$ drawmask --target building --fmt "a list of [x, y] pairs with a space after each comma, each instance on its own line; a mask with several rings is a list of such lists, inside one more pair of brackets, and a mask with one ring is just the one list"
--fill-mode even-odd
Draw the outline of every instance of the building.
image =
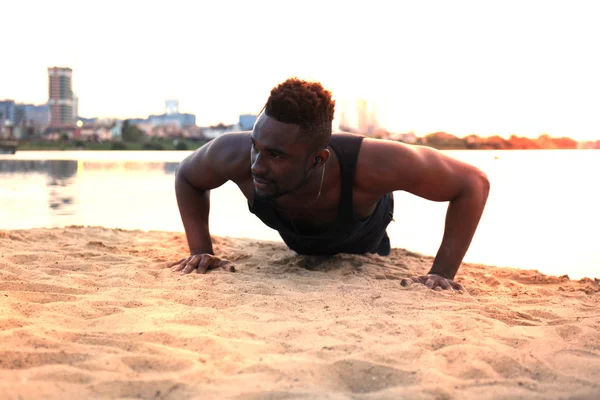
[[[158, 126], [172, 126], [180, 128], [196, 125], [196, 118], [194, 114], [184, 113], [179, 113], [179, 104], [178, 100], [165, 100], [165, 113], [158, 115], [149, 115], [147, 122], [151, 124], [153, 127]], [[139, 121], [142, 123], [147, 121]]]
[[178, 110], [179, 105], [179, 101], [177, 100], [165, 100], [165, 113], [168, 115], [174, 115], [179, 113], [179, 108]]
[[122, 138], [122, 128], [123, 122], [121, 121], [115, 121], [111, 129], [111, 139], [120, 141]]
[[49, 87], [49, 99], [48, 104], [50, 108], [50, 127], [54, 129], [73, 127], [75, 123], [76, 117], [74, 114], [74, 95], [72, 89], [72, 69], [64, 67], [48, 67]]
[[0, 101], [0, 121], [4, 122], [5, 121], [9, 121], [14, 122], [15, 102], [14, 100], [2, 100], [4, 101]]
[[29, 124], [41, 127], [47, 127], [50, 123], [50, 107], [46, 104], [41, 105], [25, 104], [17, 104], [15, 108], [15, 117], [14, 121], [16, 125], [23, 124]]
[[243, 114], [239, 116], [239, 124], [240, 130], [245, 131], [247, 131], [252, 130], [257, 119], [257, 115], [247, 114]]
[[0, 123], [6, 130], [10, 130], [10, 134], [18, 138], [35, 135], [39, 135], [48, 127], [50, 120], [50, 110], [48, 105], [43, 105], [23, 104], [17, 103], [13, 100], [0, 101]]
[[149, 124], [149, 122], [148, 118], [128, 118], [129, 124], [132, 125]]
[[75, 124], [77, 120], [78, 122], [79, 116], [78, 112], [79, 98], [74, 93], [73, 96], [73, 120]]
[[50, 107], [46, 104], [41, 105], [25, 104], [17, 104], [15, 108], [15, 117], [14, 121], [15, 125], [15, 135], [22, 138], [24, 137], [39, 136], [47, 129], [50, 124]]
[[[100, 119], [95, 118], [93, 119], [78, 119], [77, 126], [72, 137], [81, 140], [95, 142], [99, 142], [115, 140], [121, 140], [122, 136], [122, 127], [123, 123], [122, 121], [108, 118]], [[85, 120], [89, 122], [84, 122]]]
[[149, 123], [154, 126], [160, 126], [171, 125], [175, 126], [179, 128], [189, 126], [196, 126], [196, 118], [194, 114], [182, 113], [177, 113], [174, 114], [149, 115], [148, 120]]
[[205, 139], [211, 140], [220, 136], [225, 133], [238, 131], [239, 129], [238, 125], [235, 124], [231, 125], [225, 125], [221, 123], [215, 126], [205, 127], [202, 128], [202, 134]]
[[91, 124], [87, 125], [84, 125], [77, 129], [79, 134], [75, 135], [78, 139], [88, 141], [95, 142], [108, 141], [112, 139], [112, 127], [103, 125]]
[[84, 125], [87, 124], [93, 124], [97, 122], [98, 120], [98, 118], [94, 117], [90, 118], [86, 118], [84, 117], [78, 116], [77, 120], [82, 122]]

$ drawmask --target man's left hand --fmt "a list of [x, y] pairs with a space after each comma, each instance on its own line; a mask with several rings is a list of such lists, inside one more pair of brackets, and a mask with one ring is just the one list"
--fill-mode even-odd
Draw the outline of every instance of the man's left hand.
[[402, 279], [401, 284], [403, 286], [409, 286], [413, 283], [418, 283], [422, 284], [431, 289], [438, 290], [449, 290], [451, 289], [459, 291], [466, 291], [464, 287], [459, 283], [452, 280], [439, 275], [433, 274], [428, 274], [423, 276], [414, 276], [408, 279]]

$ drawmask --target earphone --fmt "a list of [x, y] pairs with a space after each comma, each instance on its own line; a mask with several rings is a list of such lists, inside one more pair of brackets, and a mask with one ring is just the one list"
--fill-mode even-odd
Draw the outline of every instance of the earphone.
[[323, 158], [321, 156], [317, 156], [315, 159], [315, 165], [316, 165], [323, 162]]

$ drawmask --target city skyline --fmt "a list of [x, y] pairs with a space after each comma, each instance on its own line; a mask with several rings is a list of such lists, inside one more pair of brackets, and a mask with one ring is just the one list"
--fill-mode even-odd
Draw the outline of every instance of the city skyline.
[[[487, 5], [476, 2], [400, 2], [392, 10], [385, 2], [309, 2], [295, 8], [269, 1], [244, 2], [226, 1], [215, 4], [190, 5], [178, 0], [171, 3], [130, 1], [123, 4], [113, 1], [85, 3], [60, 0], [51, 4], [38, 1], [13, 2], [6, 6], [0, 35], [14, 37], [3, 51], [15, 61], [0, 64], [0, 98], [39, 104], [47, 102], [47, 67], [62, 66], [73, 68], [73, 89], [79, 98], [79, 115], [86, 117], [130, 118], [163, 112], [164, 99], [179, 99], [182, 112], [194, 113], [200, 126], [235, 122], [240, 114], [259, 112], [272, 87], [290, 76], [321, 81], [338, 99], [337, 118], [358, 96], [380, 105], [377, 116], [388, 130], [421, 134], [443, 131], [459, 136], [515, 135], [533, 137], [546, 133], [554, 137], [568, 136], [578, 140], [600, 139], [600, 123], [598, 119], [600, 84], [600, 61], [592, 49], [597, 48], [600, 29], [594, 21], [594, 2], [505, 2]], [[48, 45], [44, 38], [54, 36], [63, 39]]]

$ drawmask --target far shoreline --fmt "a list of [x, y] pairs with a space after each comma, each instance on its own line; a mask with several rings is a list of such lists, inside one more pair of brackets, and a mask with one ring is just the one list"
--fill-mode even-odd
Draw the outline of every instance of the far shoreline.
[[[37, 151], [194, 151], [210, 141], [210, 139], [204, 139], [198, 140], [184, 139], [153, 138], [144, 142], [107, 141], [101, 142], [74, 140], [64, 140], [48, 141], [44, 140], [26, 141], [19, 141], [16, 147], [16, 152]], [[589, 147], [545, 147], [535, 148], [531, 147], [513, 148], [499, 146], [495, 147], [484, 146], [480, 147], [468, 147], [440, 145], [425, 143], [407, 143], [407, 144], [427, 146], [443, 151], [479, 151], [483, 150], [487, 151], [524, 150], [598, 150], [597, 148]]]

